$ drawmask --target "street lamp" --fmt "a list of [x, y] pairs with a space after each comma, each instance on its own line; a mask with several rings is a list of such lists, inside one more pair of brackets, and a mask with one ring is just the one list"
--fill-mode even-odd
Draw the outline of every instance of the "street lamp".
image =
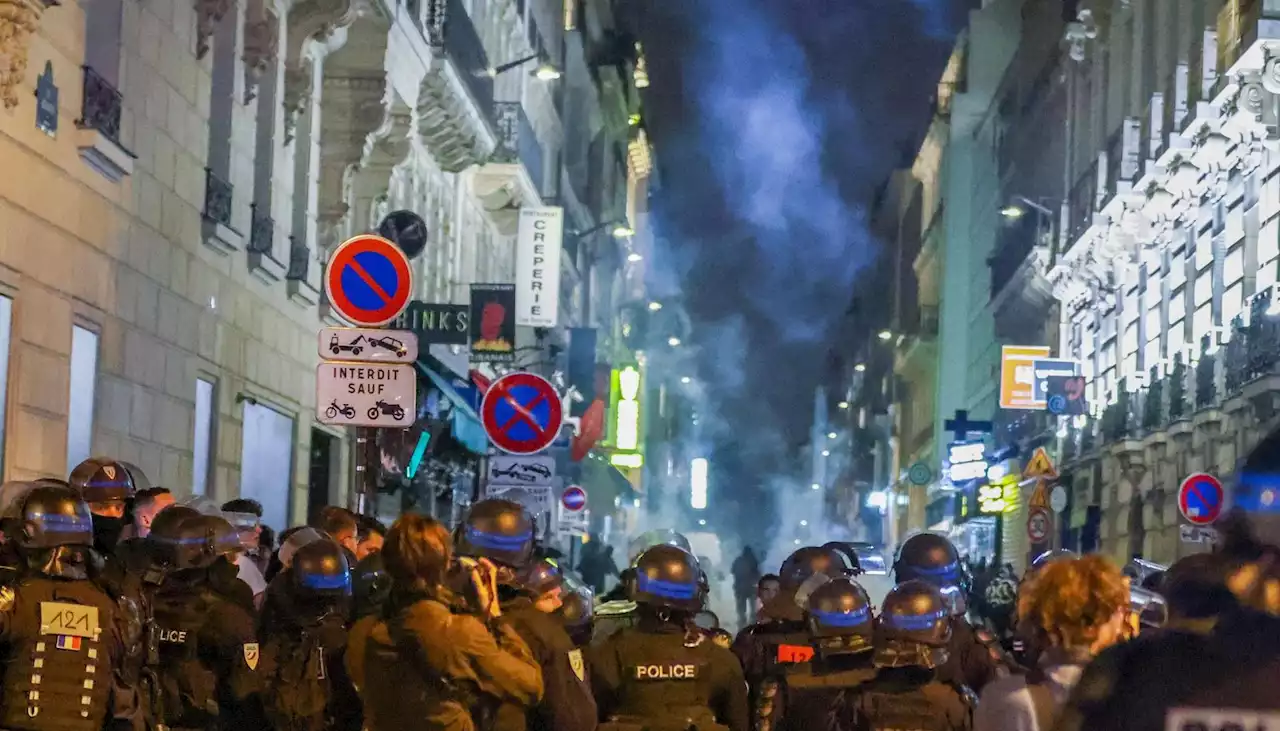
[[821, 489], [821, 487], [819, 483], [812, 483], [811, 485], [811, 489], [816, 491]]
[[823, 457], [829, 457], [830, 455], [830, 451], [828, 450], [823, 450], [822, 453], [821, 453]]
[[800, 522], [800, 526], [803, 527], [807, 527], [808, 525], [808, 521], [806, 520], [801, 520]]
[[833, 440], [837, 438], [837, 433], [833, 431], [828, 433], [828, 438]]
[[628, 255], [627, 260], [628, 262], [635, 263], [639, 262], [643, 260], [643, 256], [635, 252], [633, 252]]
[[691, 378], [687, 376], [683, 376], [680, 380], [682, 384], [688, 384], [691, 382]]
[[675, 336], [669, 337], [667, 342], [670, 347], [679, 347], [681, 344], [681, 339]]
[[857, 363], [854, 367], [855, 372], [861, 373], [866, 371], [866, 365], [862, 363]]
[[583, 231], [573, 232], [573, 235], [579, 238], [584, 238], [601, 230], [611, 227], [611, 235], [617, 238], [625, 238], [634, 235], [634, 231], [624, 219], [616, 219], [603, 222]]
[[843, 410], [847, 410], [850, 406], [849, 402], [845, 401], [840, 401], [837, 405], [839, 409]]
[[663, 307], [662, 303], [655, 301], [651, 301], [648, 305], [649, 311], [654, 312], [660, 311]]
[[1000, 210], [1001, 215], [1010, 220], [1016, 220], [1022, 217], [1026, 213], [1024, 206], [1033, 209], [1045, 217], [1052, 216], [1050, 209], [1041, 203], [1033, 201], [1021, 195], [1014, 195], [1010, 203]]
[[886, 329], [887, 330], [881, 330], [878, 334], [878, 338], [882, 341], [887, 341], [891, 339], [893, 335], [891, 331]]
[[[523, 65], [531, 61], [540, 60], [540, 55], [536, 53], [528, 56], [499, 65], [495, 67], [491, 67], [487, 70], [490, 77], [495, 77], [505, 72]], [[532, 74], [540, 80], [547, 81], [557, 80], [562, 77], [562, 72], [549, 62], [541, 61]]]

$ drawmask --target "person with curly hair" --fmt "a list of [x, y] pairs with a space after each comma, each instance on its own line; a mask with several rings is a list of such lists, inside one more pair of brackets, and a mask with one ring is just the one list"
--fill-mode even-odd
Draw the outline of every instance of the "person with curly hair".
[[983, 690], [975, 718], [975, 731], [1050, 731], [1055, 716], [1091, 659], [1099, 652], [1124, 638], [1130, 605], [1128, 581], [1116, 565], [1103, 556], [1090, 555], [1078, 557], [1063, 557], [1043, 566], [1020, 589], [1017, 606], [1018, 625], [1032, 632], [1041, 651], [1034, 667], [1025, 675], [1010, 676], [994, 681]]

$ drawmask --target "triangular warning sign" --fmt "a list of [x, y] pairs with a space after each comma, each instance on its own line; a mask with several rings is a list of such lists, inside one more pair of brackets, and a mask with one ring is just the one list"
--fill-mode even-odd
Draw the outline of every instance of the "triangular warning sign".
[[1031, 458], [1024, 468], [1022, 475], [1024, 479], [1054, 479], [1058, 477], [1057, 471], [1044, 448], [1040, 447], [1036, 449]]
[[1039, 480], [1030, 498], [1029, 503], [1029, 508], [1049, 508], [1049, 498], [1045, 480]]

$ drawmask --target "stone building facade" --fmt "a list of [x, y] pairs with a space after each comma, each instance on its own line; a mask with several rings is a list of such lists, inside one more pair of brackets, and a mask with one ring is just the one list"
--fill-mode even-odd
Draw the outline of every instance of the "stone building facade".
[[325, 254], [352, 233], [370, 230], [390, 209], [411, 208], [426, 218], [432, 238], [415, 264], [417, 299], [463, 303], [472, 281], [512, 281], [515, 213], [519, 206], [559, 200], [583, 229], [596, 210], [577, 210], [560, 194], [560, 81], [534, 78], [535, 65], [565, 66], [567, 14], [562, 3], [506, 0], [202, 0], [141, 4], [118, 0], [81, 0], [47, 6], [42, 0], [0, 0], [0, 98], [0, 334], [4, 478], [66, 474], [69, 465], [93, 452], [137, 463], [155, 484], [225, 499], [244, 494], [268, 503], [269, 523], [299, 522], [310, 505], [346, 499], [347, 434], [313, 421], [317, 329], [334, 322], [319, 283]]

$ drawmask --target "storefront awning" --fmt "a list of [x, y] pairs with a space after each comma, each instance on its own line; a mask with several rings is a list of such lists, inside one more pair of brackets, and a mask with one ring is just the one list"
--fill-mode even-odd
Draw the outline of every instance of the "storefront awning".
[[581, 463], [581, 486], [587, 491], [589, 498], [589, 505], [595, 505], [607, 510], [613, 506], [615, 499], [630, 500], [636, 498], [636, 490], [627, 478], [603, 455], [591, 453]]
[[466, 398], [462, 396], [450, 382], [430, 368], [419, 362], [417, 366], [431, 381], [436, 388], [449, 400], [453, 407], [450, 411], [450, 428], [451, 436], [473, 453], [482, 455], [486, 453], [489, 445], [487, 436], [479, 417]]

